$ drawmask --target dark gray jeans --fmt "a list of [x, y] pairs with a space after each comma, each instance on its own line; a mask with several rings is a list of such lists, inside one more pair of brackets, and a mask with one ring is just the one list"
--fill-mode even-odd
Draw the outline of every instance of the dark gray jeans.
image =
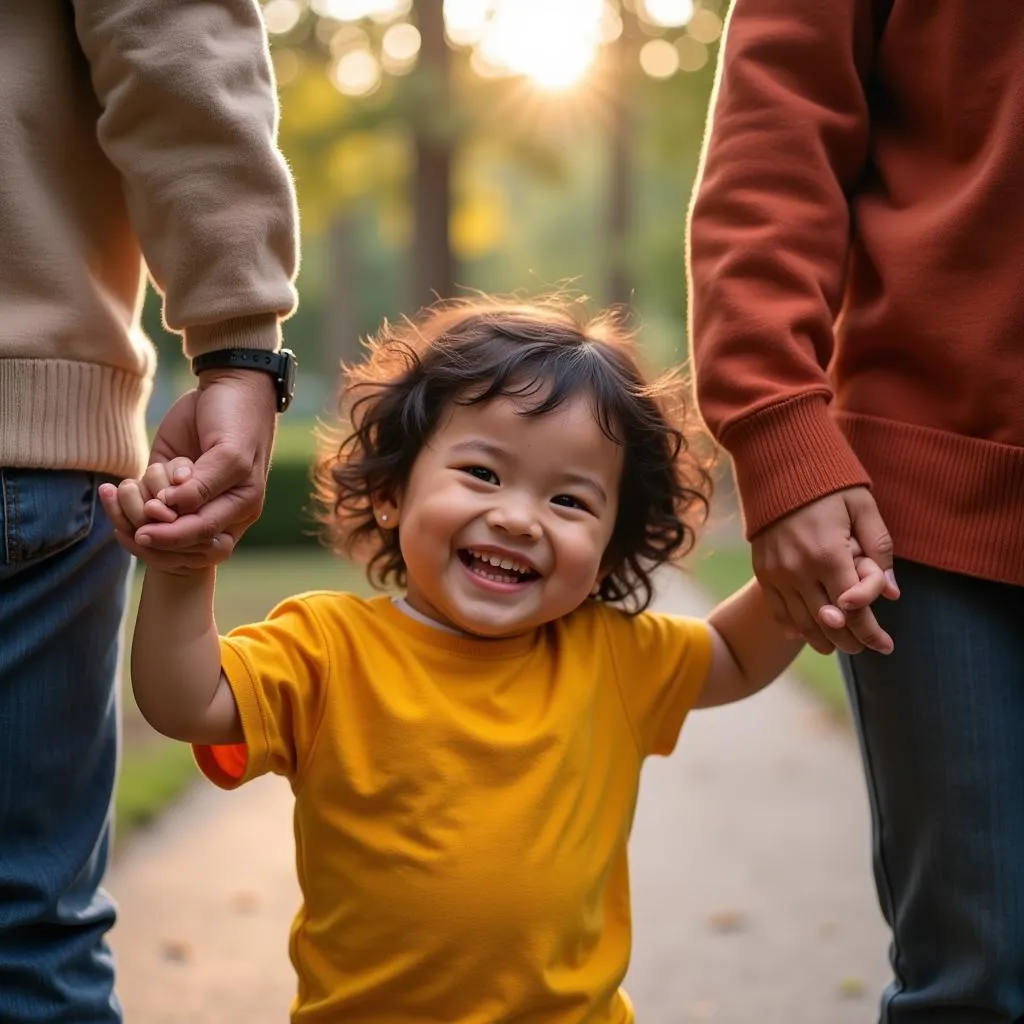
[[879, 620], [895, 640], [896, 652], [888, 658], [868, 652], [841, 659], [861, 743], [873, 820], [874, 871], [880, 906], [894, 934], [890, 954], [895, 978], [883, 996], [880, 1019], [885, 1024], [976, 1024], [1024, 1021], [1024, 588], [984, 581], [899, 561], [895, 572], [903, 595], [898, 602], [876, 604]]

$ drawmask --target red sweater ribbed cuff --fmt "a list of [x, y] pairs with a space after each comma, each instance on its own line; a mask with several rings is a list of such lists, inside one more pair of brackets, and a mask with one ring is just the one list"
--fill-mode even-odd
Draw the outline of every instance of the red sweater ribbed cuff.
[[827, 402], [822, 394], [812, 394], [771, 405], [730, 426], [720, 439], [733, 458], [748, 540], [764, 528], [791, 512], [829, 494], [853, 486], [870, 485], [870, 478], [829, 413]]

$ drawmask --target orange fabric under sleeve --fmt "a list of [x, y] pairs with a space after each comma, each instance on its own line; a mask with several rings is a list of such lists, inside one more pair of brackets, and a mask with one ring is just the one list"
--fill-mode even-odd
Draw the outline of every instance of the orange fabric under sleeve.
[[221, 639], [222, 668], [237, 702], [246, 744], [215, 747], [195, 746], [194, 751], [199, 767], [214, 783], [229, 789], [267, 772], [283, 775], [297, 785], [316, 740], [332, 670], [331, 647], [307, 601], [300, 597], [287, 600], [272, 611], [266, 622], [240, 627]]

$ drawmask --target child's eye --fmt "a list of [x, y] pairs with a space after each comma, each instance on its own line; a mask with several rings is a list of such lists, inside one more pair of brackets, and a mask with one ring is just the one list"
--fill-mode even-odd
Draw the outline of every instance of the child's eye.
[[470, 466], [463, 467], [461, 471], [473, 476], [484, 482], [495, 484], [499, 483], [497, 476], [493, 471], [483, 466]]
[[557, 495], [551, 499], [553, 503], [567, 508], [578, 509], [582, 511], [589, 512], [589, 507], [581, 500], [571, 495], [566, 494]]

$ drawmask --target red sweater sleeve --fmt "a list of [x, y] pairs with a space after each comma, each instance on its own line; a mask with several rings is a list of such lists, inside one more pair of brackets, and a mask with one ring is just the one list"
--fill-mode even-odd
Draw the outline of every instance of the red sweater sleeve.
[[833, 349], [833, 329], [842, 299], [850, 226], [848, 198], [863, 173], [868, 143], [868, 108], [864, 84], [873, 57], [875, 30], [872, 0], [831, 0], [806, 4], [790, 0], [735, 0], [724, 44], [710, 126], [689, 227], [690, 307], [698, 402], [710, 429], [733, 457], [749, 536], [798, 507], [842, 488], [869, 483], [868, 476], [827, 411], [833, 393], [827, 372]]

